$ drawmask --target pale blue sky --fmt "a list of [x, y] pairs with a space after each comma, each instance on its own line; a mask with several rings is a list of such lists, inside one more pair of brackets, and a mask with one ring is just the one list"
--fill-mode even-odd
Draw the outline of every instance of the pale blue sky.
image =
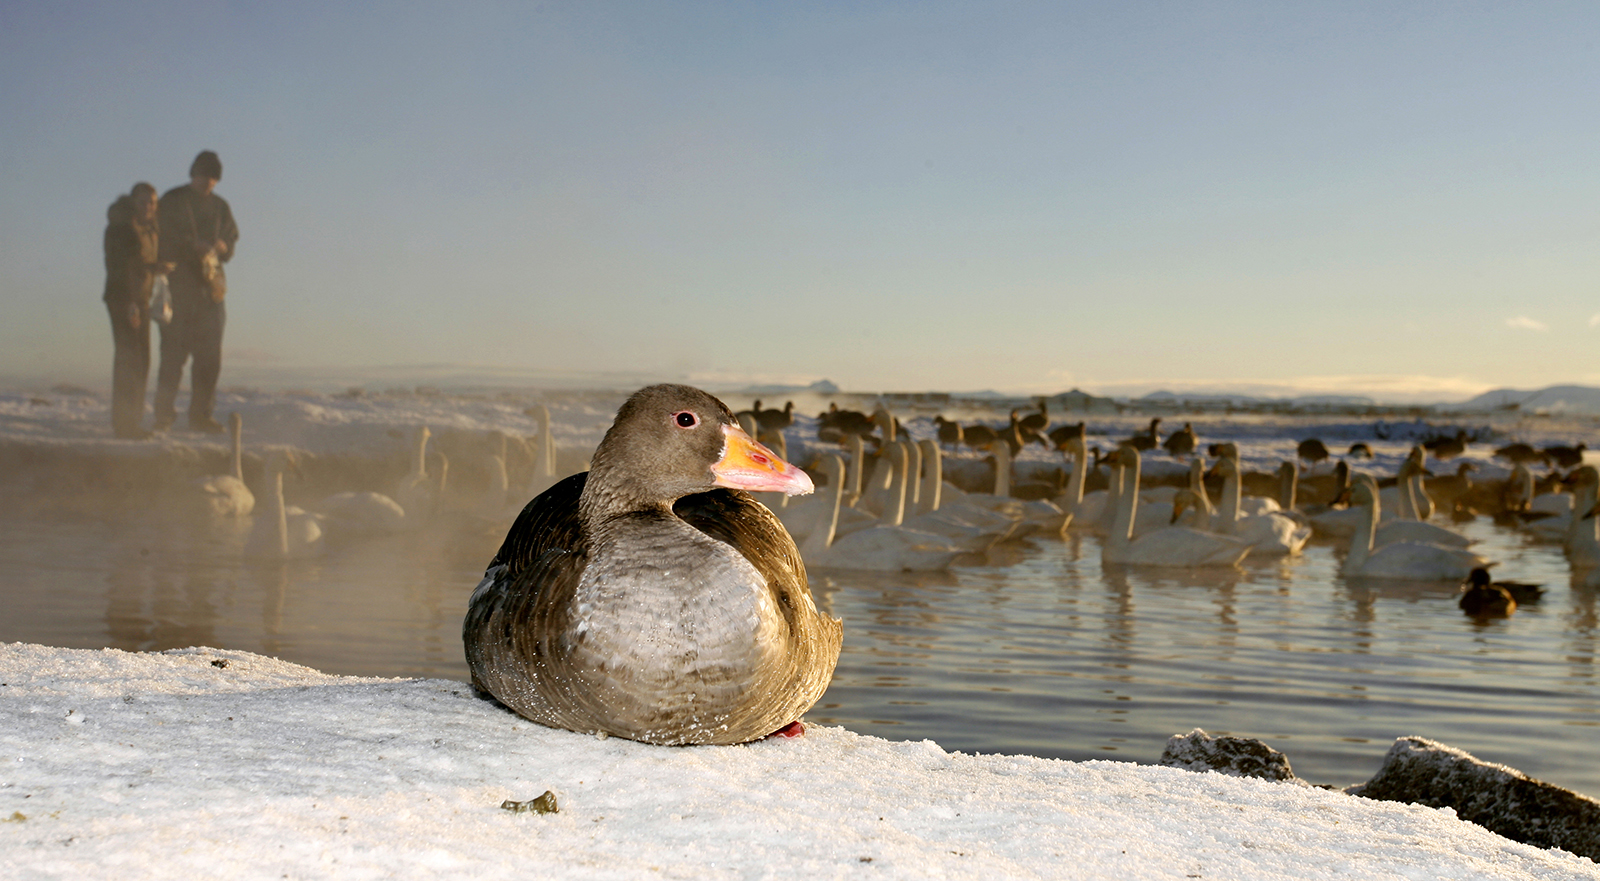
[[108, 384], [110, 355], [99, 252], [106, 204], [136, 181], [178, 185], [198, 149], [216, 149], [242, 235], [231, 273], [223, 385], [271, 368], [323, 368], [331, 381], [373, 366], [447, 363], [535, 371], [579, 369], [711, 381], [831, 379], [846, 389], [1136, 392], [1156, 387], [1367, 392], [1388, 399], [1462, 397], [1489, 387], [1600, 382], [1600, 5], [1574, 4], [993, 3], [782, 4], [0, 3], [0, 278], [8, 314], [0, 329], [0, 378]]

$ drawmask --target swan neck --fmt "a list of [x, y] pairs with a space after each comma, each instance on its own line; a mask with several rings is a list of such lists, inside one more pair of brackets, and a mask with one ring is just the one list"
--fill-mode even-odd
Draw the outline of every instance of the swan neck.
[[418, 431], [415, 451], [413, 476], [421, 477], [426, 475], [426, 449], [429, 438], [429, 432], [425, 429]]
[[1067, 497], [1070, 507], [1074, 510], [1082, 503], [1086, 479], [1086, 466], [1087, 456], [1086, 449], [1080, 444], [1076, 444], [1072, 452], [1073, 464], [1073, 472], [1069, 481]]
[[903, 523], [907, 491], [908, 457], [905, 445], [897, 442], [890, 447], [890, 469], [888, 489], [889, 494], [885, 504], [884, 519], [885, 525], [898, 526]]
[[1139, 459], [1135, 458], [1132, 463], [1120, 469], [1121, 477], [1116, 498], [1116, 511], [1108, 538], [1111, 543], [1119, 548], [1125, 546], [1130, 542], [1136, 510], [1141, 467]]
[[860, 435], [851, 434], [849, 443], [850, 459], [849, 463], [848, 484], [845, 488], [851, 498], [855, 499], [860, 497], [862, 490], [862, 473], [864, 466], [865, 454], [864, 443]]
[[283, 492], [283, 474], [279, 471], [271, 475], [270, 500], [272, 508], [271, 514], [275, 519], [275, 547], [280, 556], [287, 557], [290, 551], [286, 507]]
[[920, 510], [920, 502], [922, 479], [922, 455], [919, 445], [908, 439], [902, 441], [907, 458], [905, 488], [905, 504], [913, 510]]
[[845, 466], [843, 461], [838, 455], [830, 455], [825, 459], [824, 466], [829, 478], [830, 503], [822, 507], [819, 513], [817, 523], [800, 549], [803, 558], [814, 558], [816, 554], [829, 548], [834, 541], [844, 490]]
[[1229, 523], [1237, 524], [1241, 517], [1242, 489], [1239, 466], [1237, 460], [1230, 460], [1230, 467], [1225, 470], [1225, 474], [1223, 494], [1223, 509]]
[[243, 479], [242, 464], [242, 421], [235, 415], [230, 421], [230, 428], [232, 452], [232, 475], [242, 483]]
[[925, 513], [939, 510], [941, 505], [942, 485], [942, 454], [936, 442], [929, 440], [919, 442], [923, 455], [923, 488], [919, 501], [919, 510]]
[[1380, 505], [1375, 497], [1371, 505], [1361, 505], [1364, 515], [1357, 523], [1344, 565], [1345, 571], [1358, 571], [1364, 567], [1373, 550], [1376, 529], [1380, 514]]

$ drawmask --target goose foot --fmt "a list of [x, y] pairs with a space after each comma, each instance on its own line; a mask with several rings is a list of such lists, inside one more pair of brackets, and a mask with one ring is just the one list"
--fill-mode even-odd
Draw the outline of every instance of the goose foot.
[[803, 736], [805, 728], [801, 721], [797, 720], [792, 722], [780, 729], [768, 735], [763, 739], [786, 738], [794, 738]]

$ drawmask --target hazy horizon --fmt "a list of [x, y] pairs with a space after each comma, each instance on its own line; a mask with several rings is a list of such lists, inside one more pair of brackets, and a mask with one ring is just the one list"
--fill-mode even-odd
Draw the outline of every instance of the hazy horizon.
[[1398, 402], [1463, 400], [1494, 387], [1600, 386], [1597, 138], [1600, 6], [1178, 4], [582, 5], [250, 5], [9, 2], [0, 7], [0, 282], [9, 312], [0, 336], [0, 377], [105, 386], [110, 370], [100, 246], [106, 206], [138, 180], [174, 187], [199, 149], [217, 150], [241, 236], [230, 277], [223, 387], [272, 371], [350, 373], [418, 365], [800, 385], [826, 377], [845, 389], [951, 389], [1046, 395], [1076, 387], [1101, 395], [1265, 389], [1270, 396], [1345, 394]]
[[[719, 394], [738, 394], [751, 389], [793, 389], [797, 393], [818, 381], [832, 383], [843, 395], [864, 395], [933, 392], [964, 396], [994, 395], [1022, 398], [1053, 395], [1077, 389], [1099, 397], [1131, 400], [1162, 392], [1190, 398], [1227, 397], [1287, 400], [1301, 398], [1366, 398], [1379, 405], [1447, 405], [1463, 403], [1489, 391], [1509, 389], [1529, 394], [1546, 389], [1490, 385], [1470, 392], [1450, 393], [1440, 386], [1407, 387], [1401, 378], [1391, 378], [1390, 384], [1372, 383], [1352, 392], [1349, 386], [1306, 384], [1234, 383], [1185, 380], [1136, 382], [1092, 387], [1073, 385], [1042, 391], [964, 386], [851, 387], [828, 376], [781, 376], [761, 374], [553, 370], [465, 364], [394, 364], [338, 367], [238, 366], [225, 373], [221, 388], [279, 392], [297, 390], [331, 393], [357, 388], [372, 392], [429, 387], [445, 390], [524, 389], [623, 391], [655, 382], [683, 382], [702, 386]], [[59, 386], [83, 387], [99, 394], [109, 394], [109, 378], [96, 373], [81, 375], [0, 375], [0, 390], [42, 391]], [[1560, 382], [1553, 385], [1593, 389], [1600, 404], [1600, 387]]]

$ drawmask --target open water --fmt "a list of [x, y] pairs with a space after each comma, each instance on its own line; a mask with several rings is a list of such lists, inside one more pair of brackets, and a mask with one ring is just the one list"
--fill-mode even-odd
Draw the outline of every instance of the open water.
[[[835, 681], [808, 719], [892, 739], [931, 739], [952, 750], [1154, 762], [1168, 737], [1195, 728], [1262, 739], [1287, 754], [1297, 773], [1312, 782], [1346, 785], [1370, 778], [1394, 737], [1420, 734], [1583, 793], [1600, 794], [1600, 638], [1595, 589], [1574, 584], [1559, 550], [1480, 520], [1465, 528], [1505, 578], [1546, 583], [1546, 598], [1506, 619], [1477, 624], [1457, 610], [1454, 585], [1350, 581], [1338, 576], [1336, 547], [1314, 543], [1303, 556], [1222, 572], [1104, 567], [1092, 535], [1036, 539], [1001, 547], [987, 565], [931, 575], [812, 574], [820, 604], [845, 620], [845, 647]], [[258, 652], [338, 674], [467, 678], [458, 633], [465, 602], [502, 537], [504, 525], [468, 521], [418, 534], [348, 544], [315, 561], [263, 565], [240, 557], [246, 524], [214, 526], [150, 515], [12, 512], [0, 514], [0, 641], [145, 651], [202, 644]]]

